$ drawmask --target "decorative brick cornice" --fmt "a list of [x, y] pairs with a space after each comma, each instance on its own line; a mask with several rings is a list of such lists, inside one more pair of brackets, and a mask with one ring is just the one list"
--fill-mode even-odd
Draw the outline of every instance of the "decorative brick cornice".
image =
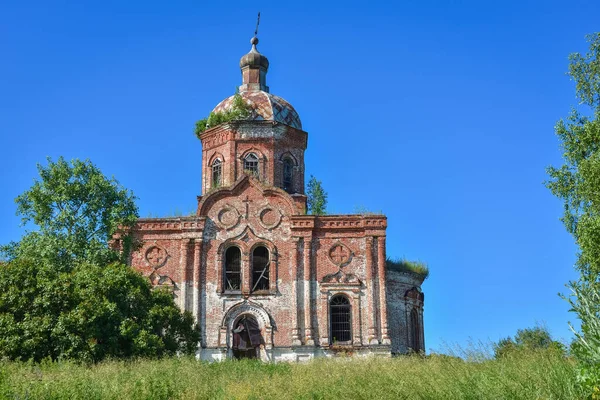
[[311, 215], [301, 216], [293, 216], [291, 219], [291, 228], [295, 230], [304, 230], [308, 229], [312, 230], [333, 231], [355, 230], [364, 231], [368, 231], [375, 235], [383, 235], [387, 225], [387, 218], [383, 215], [372, 216], [354, 215], [351, 214], [347, 215], [309, 216]]
[[217, 147], [225, 143], [233, 138], [233, 133], [226, 124], [222, 124], [213, 128], [206, 130], [200, 137], [202, 143], [203, 151], [209, 150], [213, 148]]
[[373, 216], [351, 215], [334, 215], [330, 216], [319, 216], [316, 220], [316, 228], [324, 230], [333, 229], [339, 230], [350, 229], [385, 229], [387, 226], [387, 218], [384, 216]]
[[[217, 147], [230, 140], [247, 139], [252, 139], [256, 132], [264, 132], [255, 138], [263, 141], [269, 137], [278, 138], [283, 134], [292, 140], [296, 141], [301, 144], [301, 148], [305, 150], [307, 146], [308, 133], [302, 130], [287, 125], [272, 121], [259, 121], [254, 120], [250, 121], [231, 121], [208, 129], [201, 134], [200, 138], [204, 151]], [[248, 132], [254, 132], [254, 134], [249, 136]]]
[[179, 218], [139, 218], [133, 230], [140, 232], [163, 232], [167, 231], [172, 232], [201, 232], [204, 228], [205, 218], [201, 217], [183, 217]]
[[294, 230], [304, 230], [308, 229], [310, 230], [314, 229], [315, 225], [315, 218], [317, 217], [311, 216], [293, 216], [291, 219], [291, 228]]

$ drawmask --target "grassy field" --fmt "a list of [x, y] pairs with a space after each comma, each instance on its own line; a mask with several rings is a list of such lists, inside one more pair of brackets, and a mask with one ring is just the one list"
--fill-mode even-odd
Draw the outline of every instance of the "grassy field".
[[468, 362], [455, 358], [442, 356], [418, 357], [404, 357], [389, 359], [321, 359], [305, 364], [262, 364], [258, 362], [239, 362], [235, 361], [208, 364], [187, 358], [174, 358], [158, 360], [118, 361], [106, 362], [89, 367], [67, 362], [33, 364], [9, 362], [0, 363], [0, 397], [12, 399], [267, 399], [470, 399], [577, 399], [584, 397], [576, 385], [572, 361], [547, 351], [521, 353], [499, 360]]

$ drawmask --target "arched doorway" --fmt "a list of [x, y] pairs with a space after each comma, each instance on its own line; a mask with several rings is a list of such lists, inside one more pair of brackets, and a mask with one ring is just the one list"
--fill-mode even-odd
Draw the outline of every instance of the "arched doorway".
[[236, 359], [253, 359], [260, 358], [260, 346], [265, 344], [262, 336], [258, 322], [251, 314], [243, 314], [237, 319], [233, 325], [232, 334], [232, 343], [233, 357]]
[[411, 347], [414, 352], [419, 352], [422, 350], [421, 339], [421, 330], [419, 324], [419, 318], [417, 310], [413, 308], [410, 315], [411, 323]]
[[337, 295], [331, 298], [329, 308], [330, 306], [330, 344], [351, 344], [352, 334], [351, 306], [350, 302], [346, 296], [342, 295]]

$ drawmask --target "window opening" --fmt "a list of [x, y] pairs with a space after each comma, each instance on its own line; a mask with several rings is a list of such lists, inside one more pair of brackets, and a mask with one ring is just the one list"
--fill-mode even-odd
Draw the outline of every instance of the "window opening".
[[244, 170], [245, 172], [253, 175], [258, 178], [259, 173], [258, 168], [259, 160], [255, 153], [250, 153], [245, 157], [244, 162]]
[[213, 162], [212, 167], [212, 187], [218, 187], [221, 185], [222, 175], [222, 161], [218, 158]]
[[263, 246], [258, 246], [260, 247], [255, 248], [252, 254], [252, 291], [262, 291], [269, 290], [269, 252], [267, 248]]
[[288, 158], [285, 158], [283, 164], [283, 187], [288, 193], [292, 193], [293, 191], [293, 169], [294, 165], [292, 160]]
[[351, 306], [349, 300], [344, 296], [339, 295], [332, 298], [330, 302], [330, 320], [331, 338], [332, 344], [339, 342], [351, 342]]
[[417, 352], [421, 350], [419, 322], [419, 319], [417, 310], [413, 308], [411, 312], [411, 320], [412, 342], [412, 349]]
[[234, 246], [227, 249], [225, 255], [225, 291], [237, 291], [241, 290], [241, 250], [237, 247]]

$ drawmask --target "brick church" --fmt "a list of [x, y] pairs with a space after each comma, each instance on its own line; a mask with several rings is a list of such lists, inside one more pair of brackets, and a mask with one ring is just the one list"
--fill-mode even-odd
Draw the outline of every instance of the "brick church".
[[[202, 337], [197, 356], [206, 360], [221, 360], [229, 358], [258, 358], [264, 360], [304, 360], [319, 356], [330, 356], [340, 352], [356, 355], [389, 355], [424, 349], [422, 276], [386, 268], [386, 217], [382, 215], [335, 215], [315, 216], [306, 214], [305, 173], [304, 157], [308, 136], [295, 109], [281, 97], [271, 94], [266, 79], [270, 61], [257, 50], [258, 39], [253, 37], [251, 51], [240, 59], [242, 81], [238, 92], [252, 111], [249, 118], [209, 127], [200, 136], [202, 144], [202, 196], [198, 196], [197, 213], [192, 217], [139, 219], [134, 233], [143, 246], [131, 256], [131, 265], [149, 278], [153, 285], [171, 289], [180, 308], [191, 312], [200, 326]], [[233, 107], [234, 95], [217, 104], [213, 112], [223, 112]]]

